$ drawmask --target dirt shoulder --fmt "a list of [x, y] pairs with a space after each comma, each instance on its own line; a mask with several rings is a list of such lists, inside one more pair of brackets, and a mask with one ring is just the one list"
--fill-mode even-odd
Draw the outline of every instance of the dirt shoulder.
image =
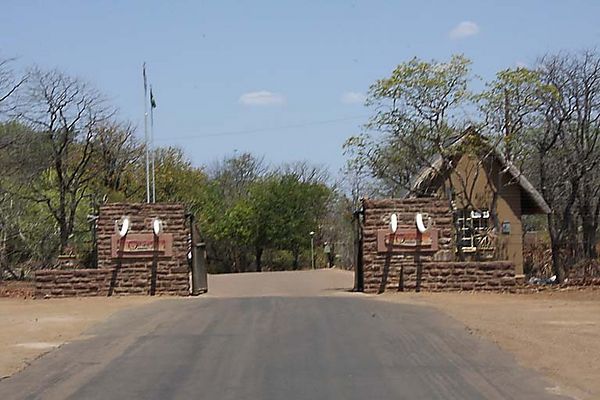
[[0, 298], [0, 378], [8, 376], [24, 368], [32, 361], [48, 351], [52, 350], [66, 342], [76, 340], [90, 326], [105, 319], [115, 312], [155, 301], [155, 298], [145, 297], [101, 297], [96, 298], [76, 298], [43, 300]]
[[35, 287], [33, 282], [29, 281], [0, 281], [0, 298], [34, 298]]
[[575, 291], [549, 292], [530, 294], [450, 293], [408, 293], [386, 294], [375, 298], [380, 300], [427, 305], [437, 308], [466, 325], [470, 331], [493, 341], [503, 349], [512, 353], [521, 365], [537, 370], [547, 377], [556, 387], [556, 391], [582, 399], [600, 399], [600, 314], [600, 290]]

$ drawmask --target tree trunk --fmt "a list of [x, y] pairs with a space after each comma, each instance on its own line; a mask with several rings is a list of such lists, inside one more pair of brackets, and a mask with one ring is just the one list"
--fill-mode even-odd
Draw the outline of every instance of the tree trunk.
[[595, 210], [592, 205], [592, 201], [591, 197], [593, 192], [589, 185], [586, 185], [579, 197], [579, 214], [581, 219], [582, 237], [582, 251], [584, 259], [595, 259], [598, 255], [596, 249], [596, 237], [598, 218], [597, 212], [599, 211], [598, 207], [599, 203], [596, 204]]
[[263, 250], [262, 248], [257, 246], [255, 250], [256, 262], [256, 272], [262, 272], [262, 258]]
[[63, 219], [59, 224], [60, 236], [60, 250], [59, 254], [64, 254], [68, 246], [69, 236], [70, 234], [66, 220]]
[[597, 258], [596, 243], [596, 227], [591, 221], [587, 220], [582, 220], [583, 246], [584, 255], [586, 259], [593, 259]]
[[553, 221], [552, 214], [548, 214], [548, 225], [550, 237], [552, 254], [553, 273], [555, 274], [558, 282], [560, 283], [564, 282], [565, 274], [563, 262], [560, 252], [561, 249], [560, 238], [559, 239], [560, 234], [556, 232], [553, 226]]
[[335, 247], [334, 243], [331, 243], [330, 246], [330, 251], [328, 255], [327, 254], [328, 260], [328, 266], [329, 268], [333, 268], [335, 260]]
[[0, 282], [2, 282], [5, 268], [5, 264], [8, 264], [8, 260], [6, 248], [7, 247], [6, 242], [7, 244], [7, 236], [6, 232], [3, 232], [3, 235], [2, 244], [0, 247]]
[[295, 270], [299, 269], [299, 250], [296, 249], [292, 251], [293, 255], [293, 269]]

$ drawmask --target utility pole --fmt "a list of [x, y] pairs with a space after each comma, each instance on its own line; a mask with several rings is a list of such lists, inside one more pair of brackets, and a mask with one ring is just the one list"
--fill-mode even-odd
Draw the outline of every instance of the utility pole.
[[512, 142], [511, 144], [512, 134], [511, 108], [510, 101], [508, 91], [504, 89], [505, 111], [504, 109], [505, 115], [505, 119], [504, 123], [505, 127], [504, 137], [506, 148], [506, 153], [505, 155], [508, 161], [512, 161]]
[[314, 236], [315, 232], [313, 231], [312, 230], [309, 234], [311, 238], [311, 263], [312, 269], [315, 269], [314, 249]]

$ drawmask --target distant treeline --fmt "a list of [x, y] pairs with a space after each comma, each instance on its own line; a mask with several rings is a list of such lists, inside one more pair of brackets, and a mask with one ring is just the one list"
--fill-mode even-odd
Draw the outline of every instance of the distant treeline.
[[[20, 74], [11, 69], [13, 62], [0, 59], [0, 205], [0, 278], [24, 278], [33, 270], [54, 267], [59, 254], [76, 254], [84, 267], [92, 267], [92, 225], [100, 204], [118, 201], [145, 202], [145, 148], [131, 123], [119, 119], [117, 111], [98, 90], [88, 83], [56, 70], [47, 71], [35, 68]], [[310, 254], [311, 239], [310, 232], [314, 232], [315, 253], [319, 264], [324, 266], [323, 245], [328, 240], [341, 256], [336, 263], [349, 263], [350, 250], [344, 244], [352, 236], [348, 228], [351, 205], [339, 192], [324, 169], [301, 161], [279, 166], [267, 166], [261, 158], [245, 153], [228, 157], [201, 168], [192, 165], [180, 148], [165, 147], [155, 149], [156, 167], [156, 202], [183, 202], [194, 215], [207, 245], [211, 271], [216, 272], [303, 268], [311, 265]]]

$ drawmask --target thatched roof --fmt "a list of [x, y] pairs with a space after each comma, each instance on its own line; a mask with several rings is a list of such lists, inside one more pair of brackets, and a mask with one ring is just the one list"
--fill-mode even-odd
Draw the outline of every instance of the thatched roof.
[[[519, 185], [521, 189], [521, 202], [522, 214], [548, 214], [552, 211], [541, 194], [535, 188], [516, 166], [509, 161], [497, 148], [490, 145], [490, 150], [488, 155], [498, 161], [502, 168], [502, 172], [510, 174], [515, 183]], [[443, 161], [442, 157], [438, 156], [429, 167], [423, 168], [417, 175], [411, 186], [411, 190], [408, 196], [413, 197], [433, 194], [440, 186], [444, 178], [448, 176], [449, 168]], [[451, 146], [458, 146], [471, 133], [467, 133], [453, 143]], [[456, 152], [457, 160], [464, 154]]]

